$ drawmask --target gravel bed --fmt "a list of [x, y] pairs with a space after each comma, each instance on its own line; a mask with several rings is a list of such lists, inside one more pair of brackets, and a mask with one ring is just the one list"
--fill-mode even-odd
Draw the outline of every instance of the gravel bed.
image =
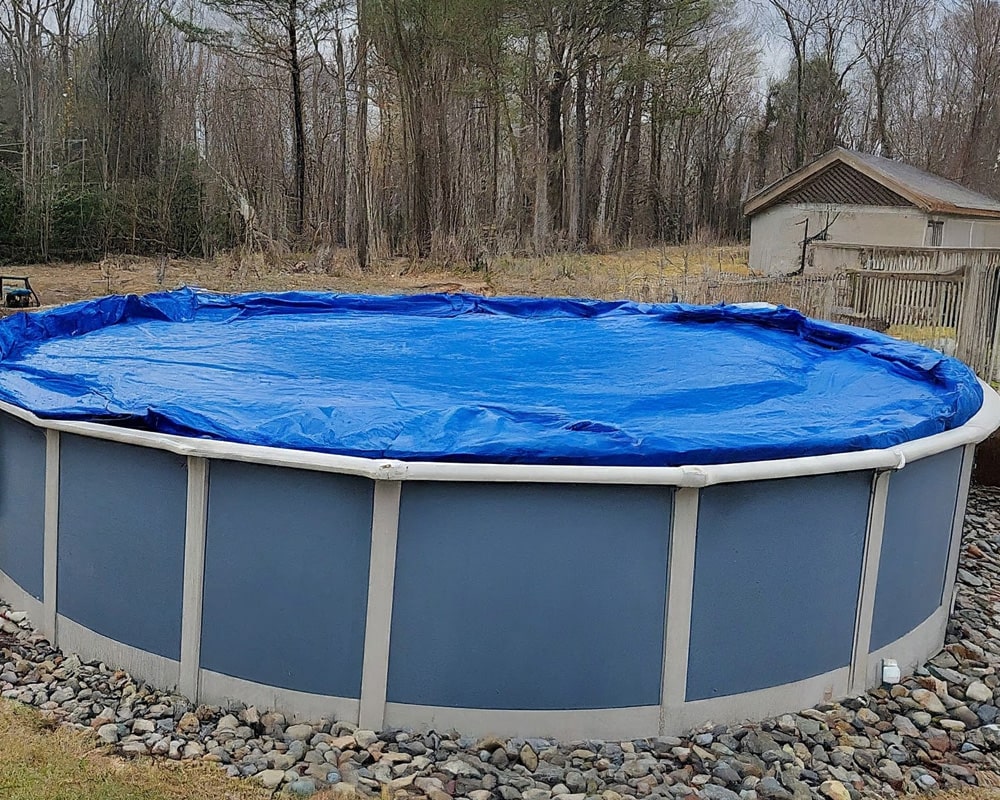
[[878, 688], [862, 696], [758, 722], [732, 726], [705, 725], [684, 736], [643, 740], [557, 742], [546, 739], [468, 738], [457, 732], [367, 731], [343, 721], [325, 720], [293, 724], [280, 713], [243, 706], [195, 706], [183, 697], [153, 688], [110, 666], [62, 653], [31, 627], [25, 614], [0, 603], [0, 696], [36, 707], [66, 724], [89, 731], [121, 756], [215, 761], [233, 777], [252, 778], [277, 791], [305, 797], [325, 788], [329, 797], [347, 800], [358, 795], [480, 800], [632, 800], [649, 796], [705, 798], [709, 800], [855, 800], [863, 795], [891, 796], [966, 785], [1000, 786], [1000, 490], [973, 487], [966, 519], [956, 607], [949, 623], [946, 646], [913, 676], [890, 688]]

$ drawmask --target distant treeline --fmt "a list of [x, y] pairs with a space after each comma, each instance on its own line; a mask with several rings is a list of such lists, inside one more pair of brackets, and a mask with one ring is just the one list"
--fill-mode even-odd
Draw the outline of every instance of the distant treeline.
[[[1000, 3], [994, 0], [768, 0], [746, 8], [720, 0], [3, 0], [0, 4], [0, 260], [96, 258], [108, 252], [203, 255], [236, 245], [351, 246], [361, 261], [393, 255], [475, 260], [501, 253], [603, 248], [697, 239], [734, 240], [746, 233], [740, 202], [751, 192], [838, 143], [895, 156], [995, 194], [1000, 190]], [[776, 45], [790, 55], [787, 70], [767, 81], [761, 55]]]

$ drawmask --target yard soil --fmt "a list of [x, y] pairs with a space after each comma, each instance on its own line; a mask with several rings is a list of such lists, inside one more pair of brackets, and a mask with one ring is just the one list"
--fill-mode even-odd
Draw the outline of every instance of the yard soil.
[[362, 274], [345, 251], [331, 255], [307, 254], [225, 254], [213, 259], [168, 259], [110, 256], [99, 262], [3, 266], [3, 275], [28, 277], [44, 307], [105, 295], [162, 291], [185, 285], [223, 292], [309, 290], [380, 293], [463, 292], [487, 295], [538, 295], [636, 299], [646, 301], [670, 300], [680, 277], [727, 272], [746, 275], [747, 248], [736, 246], [698, 246], [635, 249], [608, 254], [568, 254], [527, 258], [499, 258], [482, 265], [427, 263], [398, 259], [381, 262]]

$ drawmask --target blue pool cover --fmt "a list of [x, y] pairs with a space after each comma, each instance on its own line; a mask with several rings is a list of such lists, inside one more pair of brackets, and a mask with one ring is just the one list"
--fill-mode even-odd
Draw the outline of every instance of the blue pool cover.
[[45, 418], [102, 421], [168, 433], [350, 455], [418, 460], [547, 464], [644, 465], [710, 464], [882, 448], [960, 426], [980, 408], [983, 392], [967, 366], [933, 351], [865, 330], [814, 321], [785, 307], [648, 305], [625, 302], [522, 298], [490, 299], [465, 295], [372, 296], [305, 293], [222, 295], [183, 289], [149, 296], [112, 296], [32, 314], [18, 314], [0, 322], [0, 398]]

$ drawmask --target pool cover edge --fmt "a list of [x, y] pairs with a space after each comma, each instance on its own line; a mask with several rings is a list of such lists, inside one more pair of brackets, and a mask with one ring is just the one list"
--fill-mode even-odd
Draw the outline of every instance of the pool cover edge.
[[[198, 414], [186, 415], [186, 408], [146, 408], [127, 413], [95, 413], [95, 409], [76, 407], [70, 390], [63, 405], [33, 403], [31, 397], [11, 390], [0, 371], [0, 398], [45, 419], [99, 422], [138, 427], [158, 432], [275, 447], [285, 447], [359, 457], [421, 461], [612, 466], [668, 466], [756, 461], [886, 448], [960, 427], [982, 407], [983, 391], [971, 371], [956, 360], [927, 349], [866, 330], [808, 319], [795, 310], [782, 307], [652, 305], [621, 301], [572, 300], [544, 298], [486, 298], [468, 295], [368, 296], [297, 292], [269, 294], [222, 295], [186, 289], [142, 297], [116, 295], [31, 314], [19, 314], [0, 322], [0, 364], [15, 373], [20, 368], [16, 359], [33, 345], [54, 339], [72, 338], [115, 325], [153, 321], [183, 323], [205, 316], [221, 322], [289, 314], [355, 315], [359, 314], [404, 315], [442, 319], [478, 315], [534, 320], [572, 319], [595, 320], [642, 318], [665, 322], [747, 324], [761, 330], [778, 331], [831, 352], [851, 350], [868, 357], [867, 368], [877, 365], [912, 385], [934, 388], [944, 410], [933, 418], [919, 418], [906, 437], [896, 431], [858, 441], [816, 447], [809, 444], [791, 452], [759, 447], [723, 448], [694, 457], [669, 459], [662, 451], [649, 454], [615, 452], [589, 433], [586, 421], [572, 430], [598, 446], [592, 451], [560, 457], [558, 453], [519, 453], [507, 447], [502, 437], [473, 453], [442, 452], [409, 454], [385, 450], [361, 451], [344, 448], [291, 444], [280, 436], [246, 437], [201, 426]], [[251, 398], [233, 397], [235, 406]]]

